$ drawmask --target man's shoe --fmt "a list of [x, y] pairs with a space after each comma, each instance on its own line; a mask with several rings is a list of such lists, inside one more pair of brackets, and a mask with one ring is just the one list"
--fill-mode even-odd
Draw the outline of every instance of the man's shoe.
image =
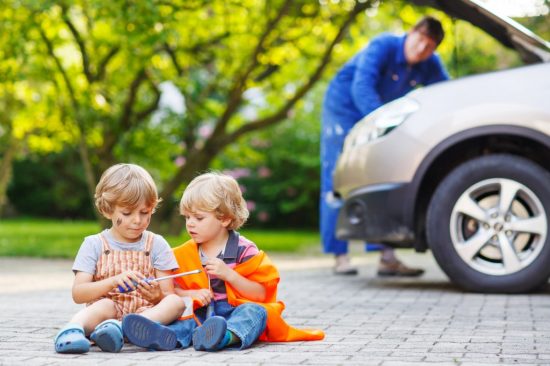
[[340, 264], [342, 265], [335, 266], [334, 269], [334, 274], [339, 275], [357, 275], [359, 270], [355, 267], [354, 267], [349, 264]]
[[412, 277], [416, 277], [421, 276], [424, 272], [424, 270], [419, 268], [412, 268], [408, 267], [399, 261], [398, 260], [391, 262], [381, 260], [379, 264], [377, 274], [383, 277], [389, 276]]
[[335, 256], [335, 261], [334, 274], [339, 275], [357, 275], [358, 273], [358, 269], [350, 264], [350, 260], [347, 254], [341, 254], [343, 255], [339, 255]]

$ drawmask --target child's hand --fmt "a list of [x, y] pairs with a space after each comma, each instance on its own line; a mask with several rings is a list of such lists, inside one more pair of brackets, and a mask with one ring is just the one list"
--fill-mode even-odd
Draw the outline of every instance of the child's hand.
[[138, 283], [146, 278], [140, 272], [136, 271], [126, 271], [117, 275], [112, 277], [113, 281], [113, 287], [116, 288], [119, 286], [127, 291], [132, 291], [136, 289]]
[[158, 303], [162, 300], [163, 296], [159, 283], [155, 281], [150, 282], [148, 281], [140, 281], [138, 287], [138, 291], [144, 299], [154, 304]]
[[222, 259], [216, 258], [210, 258], [205, 262], [205, 266], [204, 268], [209, 275], [214, 275], [224, 281], [230, 282], [232, 277], [235, 272], [224, 263]]
[[185, 292], [186, 296], [189, 296], [195, 299], [198, 299], [202, 304], [204, 306], [208, 305], [213, 299], [213, 293], [208, 289], [199, 289], [197, 290], [188, 290]]

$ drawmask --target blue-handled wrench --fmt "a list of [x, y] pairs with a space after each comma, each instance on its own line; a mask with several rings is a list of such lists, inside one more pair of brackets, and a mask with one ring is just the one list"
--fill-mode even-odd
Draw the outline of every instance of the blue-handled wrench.
[[[203, 270], [199, 269], [198, 269], [190, 271], [176, 274], [164, 276], [156, 278], [150, 277], [152, 278], [146, 278], [144, 281], [148, 283], [152, 282], [156, 282], [169, 279], [180, 277], [188, 275], [200, 273]], [[118, 287], [119, 292], [122, 293], [134, 291], [136, 289], [126, 289], [120, 285]], [[132, 280], [133, 285], [137, 288], [138, 283], [137, 281]]]

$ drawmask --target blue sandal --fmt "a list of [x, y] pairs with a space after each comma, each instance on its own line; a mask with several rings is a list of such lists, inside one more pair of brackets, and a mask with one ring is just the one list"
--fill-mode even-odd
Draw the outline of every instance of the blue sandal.
[[90, 336], [90, 339], [93, 340], [100, 349], [105, 352], [111, 352], [115, 353], [120, 351], [122, 349], [124, 342], [122, 328], [119, 321], [112, 319], [108, 319], [97, 325], [95, 329]]
[[171, 329], [163, 325], [137, 314], [130, 314], [123, 317], [122, 326], [125, 335], [130, 343], [144, 348], [163, 351], [170, 351], [175, 349], [177, 345], [177, 340], [175, 332]]
[[220, 344], [224, 338], [227, 328], [226, 320], [222, 317], [218, 316], [212, 316], [205, 321], [202, 325], [194, 330], [192, 337], [194, 349], [198, 351], [204, 350], [205, 351], [215, 351], [219, 349]]
[[59, 331], [55, 337], [54, 341], [55, 347], [56, 352], [61, 353], [72, 353], [79, 354], [88, 352], [90, 347], [90, 342], [85, 336], [83, 327], [78, 324], [73, 323], [69, 323]]

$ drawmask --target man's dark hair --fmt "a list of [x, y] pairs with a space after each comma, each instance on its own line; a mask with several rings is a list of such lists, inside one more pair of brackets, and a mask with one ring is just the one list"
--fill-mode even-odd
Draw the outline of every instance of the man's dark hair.
[[440, 21], [430, 16], [424, 16], [413, 28], [414, 31], [420, 31], [424, 33], [435, 41], [439, 46], [444, 37], [444, 31]]

